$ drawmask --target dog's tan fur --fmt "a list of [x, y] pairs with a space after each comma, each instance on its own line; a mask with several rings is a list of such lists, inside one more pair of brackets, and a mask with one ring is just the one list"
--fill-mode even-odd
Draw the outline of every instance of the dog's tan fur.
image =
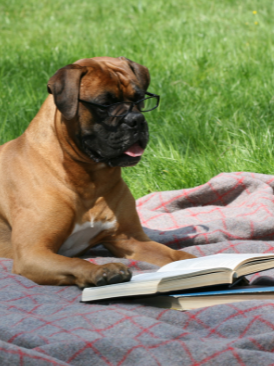
[[[106, 283], [125, 281], [131, 277], [128, 269], [122, 264], [112, 263], [102, 266], [93, 264], [79, 258], [70, 258], [57, 254], [61, 246], [71, 234], [76, 224], [80, 225], [88, 221], [105, 223], [112, 222], [112, 227], [99, 233], [89, 241], [89, 248], [101, 242], [117, 257], [145, 261], [161, 266], [172, 261], [191, 258], [191, 255], [182, 251], [175, 251], [165, 246], [150, 240], [143, 231], [136, 211], [134, 199], [121, 177], [121, 167], [110, 167], [103, 163], [96, 163], [80, 150], [75, 139], [79, 127], [89, 123], [92, 118], [89, 111], [79, 102], [74, 117], [68, 121], [57, 108], [53, 96], [49, 95], [39, 111], [23, 135], [1, 146], [0, 151], [0, 256], [14, 259], [13, 272], [25, 276], [39, 284], [56, 285], [77, 285], [81, 287], [96, 284], [104, 277]], [[79, 87], [81, 97], [92, 98], [101, 90], [110, 88], [116, 93], [123, 91], [124, 98], [132, 93], [131, 80], [138, 81], [125, 59], [96, 58], [78, 61], [78, 65], [86, 66], [86, 72], [81, 77]], [[118, 81], [109, 76], [109, 70], [119, 74], [119, 92], [117, 85]]]

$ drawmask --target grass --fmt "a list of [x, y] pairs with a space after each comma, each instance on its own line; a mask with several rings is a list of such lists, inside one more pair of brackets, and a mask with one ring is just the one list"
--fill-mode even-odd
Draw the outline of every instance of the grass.
[[80, 58], [106, 55], [115, 57], [123, 55], [150, 68], [152, 81], [149, 90], [161, 95], [161, 105], [159, 109], [146, 115], [150, 128], [150, 143], [142, 160], [136, 167], [124, 169], [123, 175], [136, 198], [157, 190], [171, 190], [195, 186], [203, 183], [222, 171], [251, 171], [268, 174], [274, 174], [273, 144], [274, 136], [274, 36], [273, 26], [274, 1], [198, 0], [156, 0], [81, 1], [65, 0], [24, 0], [1, 0], [0, 8], [0, 143], [4, 142], [21, 134], [35, 115], [47, 95], [46, 86], [48, 78], [59, 68]]

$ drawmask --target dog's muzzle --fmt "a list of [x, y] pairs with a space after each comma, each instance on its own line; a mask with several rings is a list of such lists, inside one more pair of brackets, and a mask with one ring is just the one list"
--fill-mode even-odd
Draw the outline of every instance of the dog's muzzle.
[[97, 123], [95, 123], [92, 133], [87, 135], [83, 136], [83, 147], [90, 157], [97, 162], [104, 162], [111, 166], [133, 166], [139, 162], [149, 139], [148, 126], [143, 114], [136, 112], [131, 112], [125, 116], [122, 120], [117, 117]]

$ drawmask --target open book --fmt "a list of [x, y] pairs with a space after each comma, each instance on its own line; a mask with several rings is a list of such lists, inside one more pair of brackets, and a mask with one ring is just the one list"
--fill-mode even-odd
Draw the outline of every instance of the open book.
[[157, 272], [140, 274], [133, 276], [129, 282], [96, 287], [84, 288], [82, 295], [82, 301], [91, 301], [112, 298], [130, 296], [135, 296], [169, 292], [194, 288], [223, 284], [231, 284], [239, 278], [246, 275], [272, 268], [274, 267], [274, 254], [218, 254], [209, 256], [173, 262], [161, 267]]

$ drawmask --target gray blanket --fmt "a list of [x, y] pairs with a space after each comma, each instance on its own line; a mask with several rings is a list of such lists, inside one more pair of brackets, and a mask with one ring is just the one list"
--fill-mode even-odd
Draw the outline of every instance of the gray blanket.
[[[133, 305], [129, 301], [115, 300], [88, 304], [80, 303], [81, 291], [76, 287], [40, 286], [25, 278], [11, 273], [12, 261], [7, 259], [0, 259], [1, 293], [0, 304], [1, 308], [0, 335], [0, 365], [94, 365], [98, 366], [167, 365], [195, 366], [200, 365], [255, 365], [274, 365], [274, 301], [250, 301], [216, 306], [185, 312]], [[274, 253], [274, 176], [270, 176], [250, 173], [230, 173], [217, 176], [204, 185], [190, 189], [175, 191], [153, 193], [137, 201], [137, 207], [144, 229], [151, 238], [179, 250], [183, 248], [198, 256], [219, 253]], [[111, 261], [120, 261], [101, 248], [89, 252], [90, 261], [100, 264]], [[142, 262], [123, 260], [135, 272], [154, 270], [158, 267]], [[251, 280], [262, 275], [274, 276], [274, 270], [250, 276]]]

